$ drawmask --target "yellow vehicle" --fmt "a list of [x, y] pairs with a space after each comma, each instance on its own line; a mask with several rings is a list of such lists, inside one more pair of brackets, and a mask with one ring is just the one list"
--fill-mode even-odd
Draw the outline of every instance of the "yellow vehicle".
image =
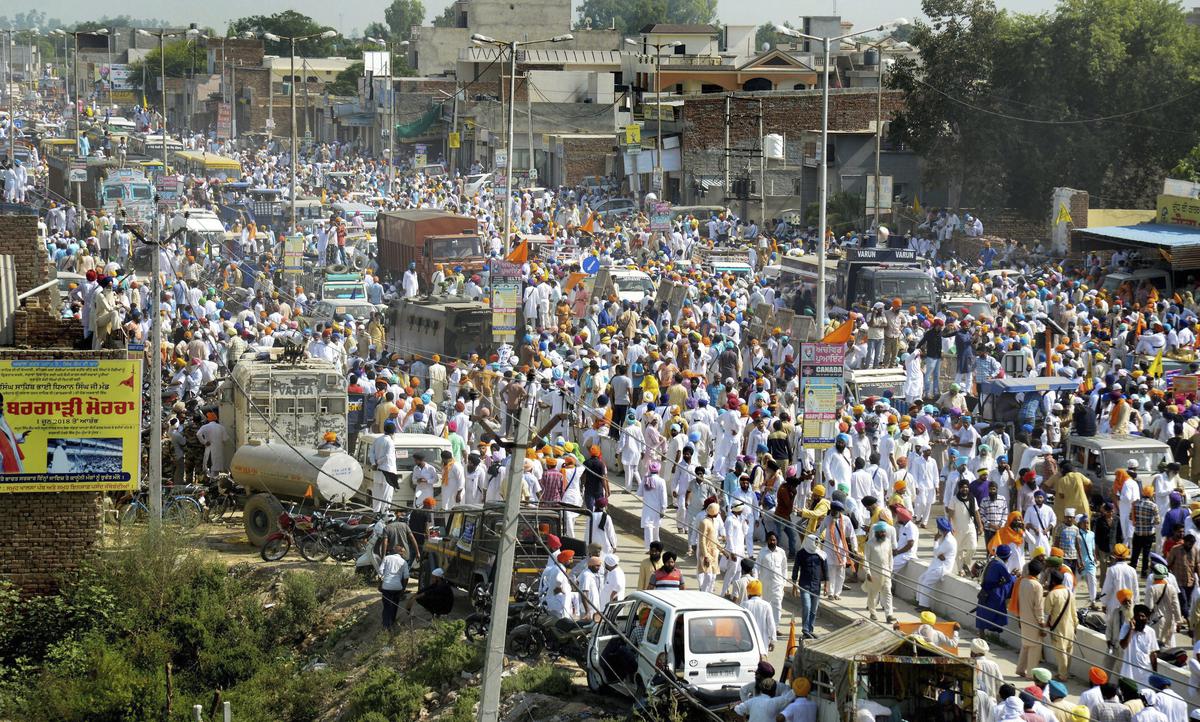
[[43, 157], [54, 154], [61, 155], [73, 155], [76, 142], [73, 138], [52, 137], [42, 139], [40, 146], [40, 152]]
[[171, 154], [170, 161], [176, 171], [206, 178], [215, 178], [223, 180], [239, 180], [242, 174], [242, 169], [239, 161], [224, 156], [198, 151], [179, 150]]

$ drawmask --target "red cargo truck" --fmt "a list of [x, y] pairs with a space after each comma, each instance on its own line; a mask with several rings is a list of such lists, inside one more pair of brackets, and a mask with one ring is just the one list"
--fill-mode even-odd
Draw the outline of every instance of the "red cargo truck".
[[415, 263], [422, 290], [429, 291], [431, 277], [437, 264], [443, 264], [448, 276], [453, 267], [460, 266], [467, 275], [484, 269], [485, 258], [476, 220], [470, 217], [433, 209], [414, 209], [379, 213], [378, 218], [378, 259], [379, 267], [384, 276], [399, 280], [410, 263]]

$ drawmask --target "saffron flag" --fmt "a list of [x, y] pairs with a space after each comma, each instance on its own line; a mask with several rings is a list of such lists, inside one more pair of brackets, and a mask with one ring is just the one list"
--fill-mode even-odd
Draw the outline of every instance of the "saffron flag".
[[562, 292], [567, 293], [574, 289], [588, 274], [579, 272], [571, 272], [562, 286]]
[[529, 247], [527, 239], [519, 242], [506, 257], [505, 260], [512, 263], [524, 264], [528, 261], [529, 253]]
[[590, 214], [587, 222], [580, 227], [580, 231], [590, 234], [594, 234], [596, 230], [596, 214]]
[[914, 195], [914, 201], [912, 209], [914, 214], [918, 215], [923, 214], [923, 209], [921, 205], [919, 200], [919, 196]]
[[314, 492], [313, 487], [310, 483], [306, 489], [306, 491], [303, 498], [308, 499], [314, 499]]
[[798, 647], [797, 641], [795, 621], [793, 617], [790, 623], [789, 632], [786, 646], [785, 657], [785, 661], [784, 682], [788, 681], [792, 666], [791, 664], [787, 664], [796, 652]]
[[821, 341], [823, 343], [842, 344], [847, 343], [852, 339], [853, 324], [852, 320], [847, 320], [834, 330], [826, 335]]
[[1065, 204], [1066, 203], [1061, 203], [1055, 220], [1055, 224], [1062, 223], [1073, 223], [1073, 220]]

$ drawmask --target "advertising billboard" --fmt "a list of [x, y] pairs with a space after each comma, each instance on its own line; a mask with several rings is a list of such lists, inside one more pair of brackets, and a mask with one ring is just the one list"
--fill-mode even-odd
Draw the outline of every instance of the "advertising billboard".
[[801, 380], [804, 414], [802, 443], [807, 447], [822, 449], [832, 446], [836, 435], [837, 411], [840, 404], [844, 380], [845, 345], [828, 343], [801, 343]]
[[142, 361], [125, 360], [0, 360], [0, 493], [82, 491], [112, 491], [134, 489], [138, 483], [140, 466]]

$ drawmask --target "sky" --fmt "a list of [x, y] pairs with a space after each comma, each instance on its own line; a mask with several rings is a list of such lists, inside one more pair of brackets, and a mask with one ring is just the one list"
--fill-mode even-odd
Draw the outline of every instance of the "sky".
[[[390, 0], [363, 0], [352, 3], [331, 3], [326, 0], [260, 0], [252, 5], [240, 0], [208, 0], [203, 3], [146, 3], [142, 0], [106, 0], [98, 4], [92, 0], [38, 0], [37, 4], [24, 0], [6, 0], [0, 14], [10, 14], [34, 7], [44, 11], [48, 16], [69, 22], [94, 19], [98, 13], [113, 16], [124, 14], [139, 17], [158, 15], [175, 24], [197, 23], [223, 32], [229, 20], [250, 14], [271, 14], [287, 9], [294, 9], [344, 33], [363, 30], [370, 21], [383, 21], [383, 9]], [[839, 13], [861, 30], [897, 17], [915, 17], [920, 11], [920, 0], [899, 0], [853, 3], [846, 0], [805, 1], [791, 6], [789, 15], [781, 14], [779, 0], [719, 0], [718, 16], [722, 22], [732, 24], [757, 24], [787, 20], [795, 22], [800, 15], [833, 15]], [[997, 0], [999, 6], [1014, 12], [1037, 12], [1051, 9], [1055, 0]], [[429, 20], [450, 3], [445, 0], [425, 0]]]

